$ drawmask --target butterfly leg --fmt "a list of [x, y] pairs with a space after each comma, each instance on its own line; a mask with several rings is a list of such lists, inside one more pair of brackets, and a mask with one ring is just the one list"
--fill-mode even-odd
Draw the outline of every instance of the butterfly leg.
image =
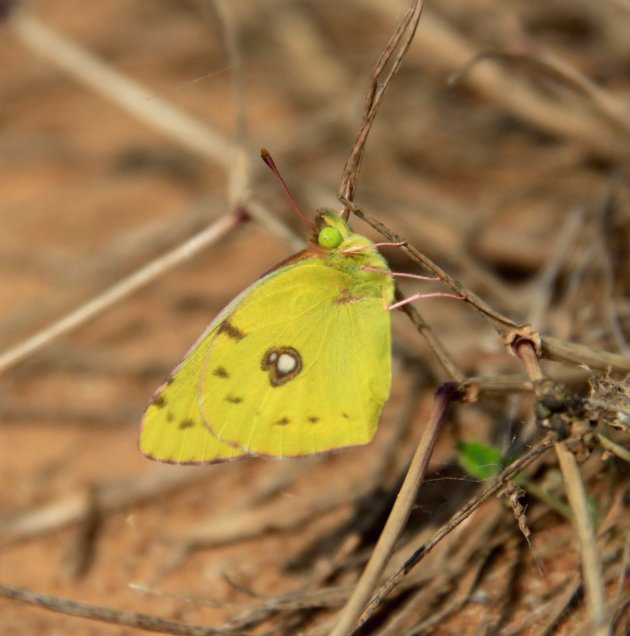
[[419, 280], [434, 281], [440, 280], [439, 276], [429, 276], [400, 272], [392, 272], [386, 269], [377, 268], [365, 265], [361, 265], [360, 269], [373, 272], [380, 273], [394, 277], [403, 278], [411, 278]]
[[[430, 293], [419, 293], [395, 303], [385, 306], [385, 309], [389, 311], [396, 309], [406, 304], [422, 299], [442, 297], [440, 298], [450, 298], [460, 300], [464, 300], [463, 296], [446, 292], [434, 292]], [[364, 265], [360, 267], [363, 270], [376, 272], [400, 278], [411, 278], [419, 280], [434, 281], [440, 280], [439, 276], [428, 276], [399, 272], [392, 272], [389, 270]]]
[[[368, 246], [371, 248], [378, 247], [400, 247], [408, 244], [405, 240], [401, 242], [388, 242], [374, 243]], [[365, 247], [367, 246], [361, 245], [360, 246], [350, 247], [342, 250], [339, 252], [345, 254], [363, 251], [367, 248]]]
[[450, 298], [458, 300], [466, 300], [463, 296], [446, 292], [436, 292], [432, 293], [419, 293], [385, 307], [385, 309], [390, 311], [420, 299], [435, 298]]

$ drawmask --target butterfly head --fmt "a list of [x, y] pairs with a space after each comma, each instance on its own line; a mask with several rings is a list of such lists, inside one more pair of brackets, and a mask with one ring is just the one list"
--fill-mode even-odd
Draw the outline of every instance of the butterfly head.
[[333, 212], [326, 210], [318, 210], [311, 236], [311, 242], [316, 248], [318, 252], [333, 253], [342, 253], [350, 248], [353, 251], [360, 251], [363, 247], [368, 249], [372, 246], [372, 242], [365, 237], [352, 231], [349, 227], [346, 221]]

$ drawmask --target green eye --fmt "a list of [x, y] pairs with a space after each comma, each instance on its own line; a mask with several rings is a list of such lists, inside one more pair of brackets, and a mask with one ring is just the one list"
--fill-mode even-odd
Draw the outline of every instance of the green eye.
[[318, 242], [320, 246], [330, 249], [338, 247], [341, 243], [343, 239], [341, 233], [335, 228], [328, 226], [321, 229], [318, 238]]

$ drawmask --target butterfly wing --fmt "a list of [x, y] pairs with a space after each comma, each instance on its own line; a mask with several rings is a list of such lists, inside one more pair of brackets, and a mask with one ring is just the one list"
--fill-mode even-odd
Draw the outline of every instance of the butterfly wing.
[[351, 276], [327, 265], [317, 257], [306, 257], [287, 265], [259, 280], [228, 306], [211, 325], [164, 386], [159, 389], [144, 417], [140, 440], [141, 452], [164, 461], [197, 463], [226, 460], [248, 455], [295, 457], [368, 442], [372, 437], [391, 384], [390, 341], [390, 319], [381, 297], [353, 292]]
[[220, 322], [214, 321], [168, 378], [164, 384], [157, 389], [143, 417], [139, 440], [139, 450], [150, 459], [179, 464], [195, 464], [230, 460], [245, 456], [245, 452], [221, 441], [209, 432], [204, 424], [199, 410], [197, 398], [199, 381], [207, 353]]
[[198, 397], [202, 371], [218, 330], [241, 302], [276, 273], [275, 269], [252, 284], [231, 301], [209, 325], [165, 381], [155, 392], [143, 416], [138, 443], [140, 452], [151, 459], [176, 464], [194, 464], [218, 462], [241, 458], [247, 456], [246, 452], [222, 441], [210, 433], [201, 416]]

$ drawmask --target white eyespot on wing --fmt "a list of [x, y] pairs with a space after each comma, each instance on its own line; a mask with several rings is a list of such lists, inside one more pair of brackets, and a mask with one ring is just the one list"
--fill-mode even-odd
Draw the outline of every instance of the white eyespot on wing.
[[276, 368], [279, 374], [284, 375], [291, 373], [299, 364], [298, 360], [292, 353], [283, 352], [279, 357], [276, 364]]
[[302, 369], [302, 358], [299, 352], [295, 348], [287, 346], [272, 348], [267, 350], [263, 356], [261, 364], [261, 369], [268, 373], [270, 385], [274, 387], [280, 386], [288, 382], [299, 374]]

